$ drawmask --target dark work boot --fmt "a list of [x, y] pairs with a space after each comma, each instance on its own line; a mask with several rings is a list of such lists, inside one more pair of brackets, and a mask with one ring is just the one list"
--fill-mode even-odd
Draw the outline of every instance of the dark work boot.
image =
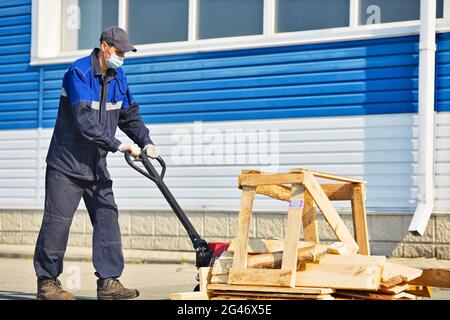
[[38, 300], [76, 300], [73, 294], [64, 290], [63, 289], [60, 281], [56, 277], [51, 279], [38, 279], [37, 284], [38, 288], [37, 297]]
[[113, 300], [130, 299], [135, 298], [139, 296], [139, 291], [135, 289], [129, 289], [124, 287], [117, 278], [108, 278], [104, 279], [97, 279], [97, 300]]

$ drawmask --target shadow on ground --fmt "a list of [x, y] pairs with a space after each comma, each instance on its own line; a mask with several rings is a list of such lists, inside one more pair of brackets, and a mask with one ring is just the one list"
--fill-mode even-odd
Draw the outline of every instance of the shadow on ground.
[[35, 300], [36, 298], [36, 294], [34, 293], [19, 292], [11, 291], [4, 291], [0, 290], [0, 300]]

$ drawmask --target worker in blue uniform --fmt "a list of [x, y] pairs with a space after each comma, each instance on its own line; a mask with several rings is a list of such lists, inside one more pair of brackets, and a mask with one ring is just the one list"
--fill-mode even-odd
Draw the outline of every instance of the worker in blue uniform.
[[[148, 129], [145, 125], [139, 112], [139, 107], [129, 90], [125, 73], [121, 67], [124, 61], [125, 53], [137, 50], [129, 43], [127, 32], [119, 27], [109, 27], [101, 35], [99, 48], [95, 48], [89, 56], [80, 59], [71, 64], [63, 78], [57, 118], [46, 160], [47, 164], [45, 182], [45, 206], [43, 219], [36, 245], [34, 257], [34, 265], [37, 278], [37, 299], [74, 299], [74, 295], [64, 290], [58, 277], [63, 272], [63, 260], [68, 240], [70, 227], [75, 212], [82, 197], [88, 212], [93, 228], [93, 263], [97, 279], [97, 299], [128, 299], [137, 297], [140, 293], [135, 289], [127, 289], [118, 280], [124, 268], [124, 261], [118, 217], [118, 209], [114, 199], [111, 180], [107, 169], [106, 158], [108, 152], [122, 152], [138, 158], [142, 149], [153, 159], [158, 157], [158, 151], [150, 138]], [[117, 125], [135, 144], [123, 143], [115, 137]]]

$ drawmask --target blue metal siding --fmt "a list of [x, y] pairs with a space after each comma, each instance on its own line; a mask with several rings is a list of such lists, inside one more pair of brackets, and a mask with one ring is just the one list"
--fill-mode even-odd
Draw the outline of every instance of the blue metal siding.
[[[397, 113], [417, 112], [417, 88], [418, 36], [402, 37], [331, 43], [190, 54], [128, 59], [125, 67], [132, 92], [140, 104], [144, 120], [149, 123], [280, 118]], [[67, 65], [56, 69], [46, 70], [44, 77], [44, 127], [53, 127], [56, 116], [61, 78]]]
[[446, 111], [450, 111], [450, 33], [445, 33], [441, 34], [438, 34], [437, 39], [436, 72], [436, 85], [437, 89], [436, 94], [436, 111], [441, 112]]
[[[375, 114], [408, 113], [417, 112], [418, 35], [365, 40], [240, 50], [175, 55], [128, 59], [125, 66], [131, 89], [140, 104], [144, 120], [148, 123], [168, 123], [173, 122], [284, 118]], [[9, 0], [0, 2], [0, 129], [36, 128], [41, 122], [43, 127], [54, 127], [62, 76], [68, 65], [56, 65], [40, 67], [30, 67], [31, 19], [31, 0]], [[438, 34], [436, 111], [450, 111], [450, 87], [447, 83], [450, 76], [450, 33]], [[41, 71], [43, 81], [39, 81]]]
[[38, 69], [29, 66], [30, 56], [31, 32], [31, 0], [9, 0], [0, 2], [0, 129], [9, 129], [34, 128], [38, 126], [38, 112], [39, 84]]

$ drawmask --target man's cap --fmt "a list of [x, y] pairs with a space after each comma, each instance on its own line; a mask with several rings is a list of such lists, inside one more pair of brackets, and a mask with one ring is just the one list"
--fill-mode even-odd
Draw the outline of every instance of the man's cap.
[[137, 49], [129, 43], [128, 33], [123, 29], [116, 26], [112, 26], [105, 29], [102, 34], [100, 38], [100, 42], [104, 41], [108, 43], [113, 45], [122, 52], [132, 51], [136, 53]]

